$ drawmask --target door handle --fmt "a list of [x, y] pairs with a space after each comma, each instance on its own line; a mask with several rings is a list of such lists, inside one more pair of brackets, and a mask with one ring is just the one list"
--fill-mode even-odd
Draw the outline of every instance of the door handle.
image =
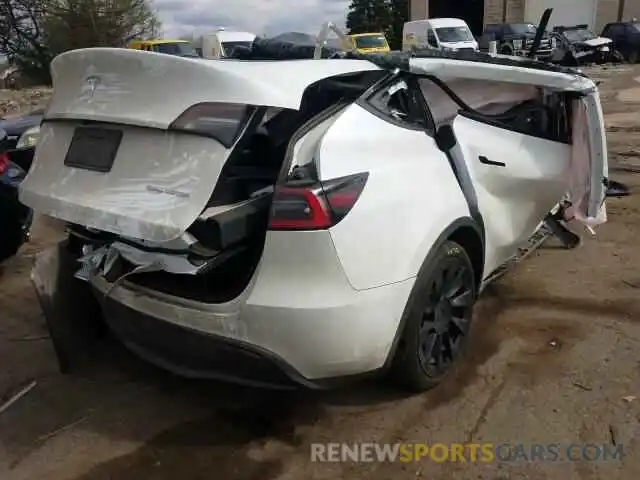
[[502, 162], [489, 160], [486, 156], [479, 156], [478, 158], [481, 163], [487, 165], [503, 167], [506, 167], [506, 163]]

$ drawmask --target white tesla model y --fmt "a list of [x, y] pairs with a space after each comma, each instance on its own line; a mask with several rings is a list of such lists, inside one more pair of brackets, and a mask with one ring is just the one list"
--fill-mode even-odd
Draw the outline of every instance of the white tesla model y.
[[487, 280], [524, 245], [548, 212], [569, 192], [573, 216], [591, 225], [603, 221], [607, 163], [602, 114], [596, 84], [579, 73], [528, 60], [493, 58], [482, 54], [352, 55], [348, 58], [208, 61], [125, 49], [95, 48], [63, 53], [52, 62], [54, 95], [43, 122], [34, 164], [22, 186], [21, 201], [37, 211], [67, 222], [68, 239], [38, 257], [32, 276], [64, 370], [103, 324], [135, 353], [160, 366], [186, 376], [227, 379], [256, 385], [324, 387], [351, 376], [382, 371], [416, 391], [437, 385], [464, 350], [475, 303]]

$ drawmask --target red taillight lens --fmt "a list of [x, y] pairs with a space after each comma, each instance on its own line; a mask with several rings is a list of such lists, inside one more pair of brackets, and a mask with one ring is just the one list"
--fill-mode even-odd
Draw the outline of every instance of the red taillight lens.
[[4, 152], [0, 152], [0, 175], [5, 173], [4, 172], [9, 168], [9, 158], [8, 154]]
[[273, 230], [314, 230], [325, 229], [333, 226], [343, 219], [356, 203], [366, 183], [368, 174], [364, 173], [340, 178], [311, 185], [298, 186], [288, 185], [277, 188], [273, 199], [269, 228]]

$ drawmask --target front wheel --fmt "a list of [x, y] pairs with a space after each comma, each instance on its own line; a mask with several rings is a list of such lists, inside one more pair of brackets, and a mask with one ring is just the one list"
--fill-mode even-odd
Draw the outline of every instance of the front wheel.
[[617, 50], [614, 50], [610, 52], [609, 60], [613, 63], [624, 63], [625, 61], [624, 55]]
[[394, 361], [392, 371], [393, 380], [413, 391], [420, 392], [428, 390], [439, 384], [464, 353], [471, 324], [473, 307], [477, 296], [475, 277], [473, 266], [465, 250], [455, 242], [447, 241], [440, 248], [431, 264], [420, 271], [405, 311], [405, 323]]

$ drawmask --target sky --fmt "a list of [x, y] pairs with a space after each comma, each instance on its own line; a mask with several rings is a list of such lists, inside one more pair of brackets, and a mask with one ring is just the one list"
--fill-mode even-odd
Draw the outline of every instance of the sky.
[[155, 6], [163, 23], [163, 32], [166, 37], [203, 33], [219, 27], [224, 27], [228, 30], [240, 30], [247, 31], [260, 35], [272, 35], [292, 31], [317, 34], [324, 22], [331, 21], [343, 28], [349, 0], [219, 0], [215, 1], [199, 0], [155, 0]]

